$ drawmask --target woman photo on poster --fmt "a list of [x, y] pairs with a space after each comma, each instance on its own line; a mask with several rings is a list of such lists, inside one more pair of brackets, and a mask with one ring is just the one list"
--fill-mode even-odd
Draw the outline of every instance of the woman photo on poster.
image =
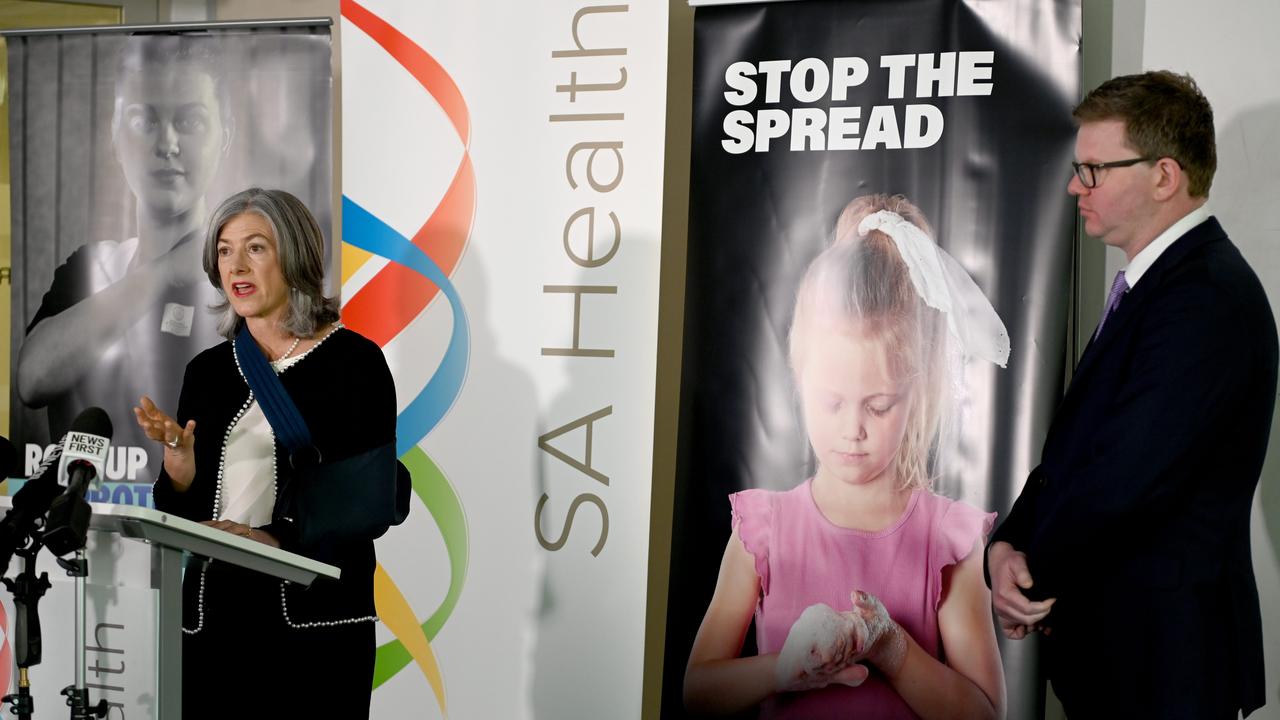
[[[745, 490], [731, 495], [732, 527], [713, 596], [694, 641], [685, 676], [684, 703], [695, 714], [725, 715], [759, 705], [762, 718], [898, 717], [1002, 717], [1005, 686], [982, 568], [982, 549], [995, 515], [930, 492], [959, 388], [959, 368], [966, 357], [1006, 364], [1010, 340], [991, 304], [959, 264], [937, 246], [922, 212], [902, 196], [870, 195], [853, 199], [839, 216], [834, 243], [811, 263], [799, 288], [789, 336], [789, 359], [817, 472], [790, 491]], [[754, 619], [758, 655], [739, 657]]]
[[217, 38], [177, 34], [125, 37], [118, 58], [111, 124], [111, 146], [135, 205], [136, 235], [122, 240], [95, 238], [81, 246], [58, 267], [22, 342], [18, 359], [17, 388], [24, 403], [31, 408], [47, 407], [51, 438], [57, 438], [76, 414], [88, 406], [101, 406], [116, 419], [113, 446], [140, 447], [150, 444], [123, 418], [144, 389], [166, 403], [176, 402], [183, 364], [192, 356], [220, 339], [205, 309], [218, 299], [208, 286], [201, 265], [202, 236], [207, 213], [205, 194], [230, 146], [235, 131]]

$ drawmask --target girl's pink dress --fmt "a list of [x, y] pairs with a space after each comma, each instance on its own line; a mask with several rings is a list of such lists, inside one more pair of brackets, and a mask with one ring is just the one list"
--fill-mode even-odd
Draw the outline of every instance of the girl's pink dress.
[[[991, 529], [996, 515], [919, 489], [912, 493], [902, 517], [888, 528], [874, 533], [838, 527], [821, 514], [812, 497], [810, 480], [787, 492], [748, 490], [730, 495], [733, 523], [746, 549], [753, 555], [762, 591], [755, 614], [756, 639], [759, 653], [780, 652], [791, 626], [807, 606], [822, 602], [841, 612], [853, 609], [849, 593], [859, 588], [878, 596], [890, 614], [924, 650], [943, 660], [937, 618], [944, 568], [965, 558]], [[869, 679], [857, 688], [835, 685], [816, 690], [775, 695], [762, 704], [761, 717], [818, 720], [829, 718], [916, 718], [914, 712], [874, 669]]]

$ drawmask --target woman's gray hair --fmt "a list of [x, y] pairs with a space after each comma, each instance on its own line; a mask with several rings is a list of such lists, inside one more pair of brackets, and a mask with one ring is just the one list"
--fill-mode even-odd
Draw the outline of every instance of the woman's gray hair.
[[284, 190], [249, 188], [226, 199], [213, 211], [206, 234], [203, 252], [203, 267], [211, 283], [221, 293], [222, 301], [210, 307], [218, 315], [217, 332], [229, 339], [233, 339], [241, 320], [231, 306], [222, 286], [218, 265], [218, 239], [224, 226], [234, 217], [247, 213], [258, 215], [267, 222], [275, 238], [281, 272], [289, 289], [287, 308], [282, 327], [296, 337], [310, 338], [321, 328], [338, 319], [340, 315], [338, 298], [324, 296], [324, 236], [314, 216], [298, 198]]

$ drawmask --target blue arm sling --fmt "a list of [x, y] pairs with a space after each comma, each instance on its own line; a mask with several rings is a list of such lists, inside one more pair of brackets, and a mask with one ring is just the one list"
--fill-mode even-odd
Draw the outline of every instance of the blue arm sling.
[[408, 512], [411, 484], [407, 469], [395, 458], [395, 441], [355, 456], [326, 463], [312, 440], [309, 428], [293, 400], [243, 323], [234, 340], [234, 351], [242, 373], [278, 440], [288, 453], [289, 470], [277, 469], [284, 475], [277, 484], [278, 494], [273, 517], [290, 522], [295, 530], [297, 550], [316, 557], [331, 556], [336, 547], [347, 542], [374, 539], [385, 533], [389, 526], [402, 523]]

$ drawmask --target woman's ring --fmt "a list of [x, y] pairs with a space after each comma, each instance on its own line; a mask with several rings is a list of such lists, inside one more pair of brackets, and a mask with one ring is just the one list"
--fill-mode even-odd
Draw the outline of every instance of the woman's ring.
[[180, 444], [180, 437], [176, 437], [171, 440], [167, 440], [165, 443], [169, 448], [173, 449], [177, 449]]

